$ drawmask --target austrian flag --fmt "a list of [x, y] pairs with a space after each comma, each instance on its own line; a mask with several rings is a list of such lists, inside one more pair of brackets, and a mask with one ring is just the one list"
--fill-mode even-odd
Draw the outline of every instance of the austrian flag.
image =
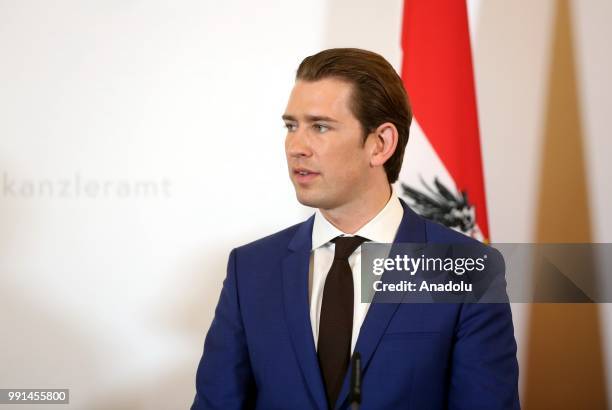
[[406, 199], [414, 210], [424, 216], [482, 241], [489, 241], [489, 234], [472, 62], [466, 1], [404, 0], [402, 36], [403, 57], [401, 75], [408, 93], [413, 114], [410, 137], [400, 178], [398, 193]]

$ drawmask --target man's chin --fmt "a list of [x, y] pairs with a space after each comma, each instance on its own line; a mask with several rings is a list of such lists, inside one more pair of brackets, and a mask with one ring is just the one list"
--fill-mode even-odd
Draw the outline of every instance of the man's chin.
[[299, 203], [305, 206], [314, 208], [318, 208], [317, 201], [314, 200], [310, 198], [305, 198], [301, 196], [298, 194], [296, 194], [296, 197]]
[[320, 198], [317, 198], [313, 195], [309, 195], [302, 192], [296, 190], [296, 198], [300, 204], [301, 204], [308, 207], [315, 208], [319, 208], [324, 201], [323, 200], [322, 202]]
[[313, 208], [324, 209], [334, 208], [334, 203], [328, 198], [324, 198], [313, 195], [307, 195], [302, 192], [296, 191], [296, 197], [299, 203], [305, 206]]

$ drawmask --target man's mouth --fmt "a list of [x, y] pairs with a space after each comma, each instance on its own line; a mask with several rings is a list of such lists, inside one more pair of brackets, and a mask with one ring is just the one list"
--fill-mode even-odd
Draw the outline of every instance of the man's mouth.
[[308, 169], [302, 168], [294, 168], [294, 173], [301, 175], [318, 174], [317, 172]]
[[298, 182], [304, 182], [302, 183], [308, 182], [313, 179], [320, 174], [318, 173], [308, 169], [300, 168], [296, 168], [295, 170], [294, 168], [294, 173]]

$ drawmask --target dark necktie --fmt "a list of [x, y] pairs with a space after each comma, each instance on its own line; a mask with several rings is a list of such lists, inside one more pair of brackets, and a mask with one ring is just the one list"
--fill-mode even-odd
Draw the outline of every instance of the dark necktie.
[[317, 350], [320, 368], [324, 379], [329, 407], [333, 408], [340, 392], [344, 376], [348, 368], [350, 357], [351, 341], [353, 322], [353, 308], [354, 292], [352, 272], [347, 258], [367, 239], [358, 236], [348, 237], [339, 236], [334, 239], [335, 247], [334, 260], [325, 281], [319, 324], [319, 333]]

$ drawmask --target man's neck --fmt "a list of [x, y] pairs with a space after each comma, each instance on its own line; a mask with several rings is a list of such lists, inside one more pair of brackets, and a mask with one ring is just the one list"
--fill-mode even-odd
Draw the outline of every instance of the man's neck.
[[385, 184], [380, 188], [376, 188], [359, 196], [355, 201], [337, 208], [325, 210], [326, 209], [320, 209], [321, 214], [333, 225], [344, 233], [353, 234], [375, 217], [387, 204], [391, 196], [391, 185]]

